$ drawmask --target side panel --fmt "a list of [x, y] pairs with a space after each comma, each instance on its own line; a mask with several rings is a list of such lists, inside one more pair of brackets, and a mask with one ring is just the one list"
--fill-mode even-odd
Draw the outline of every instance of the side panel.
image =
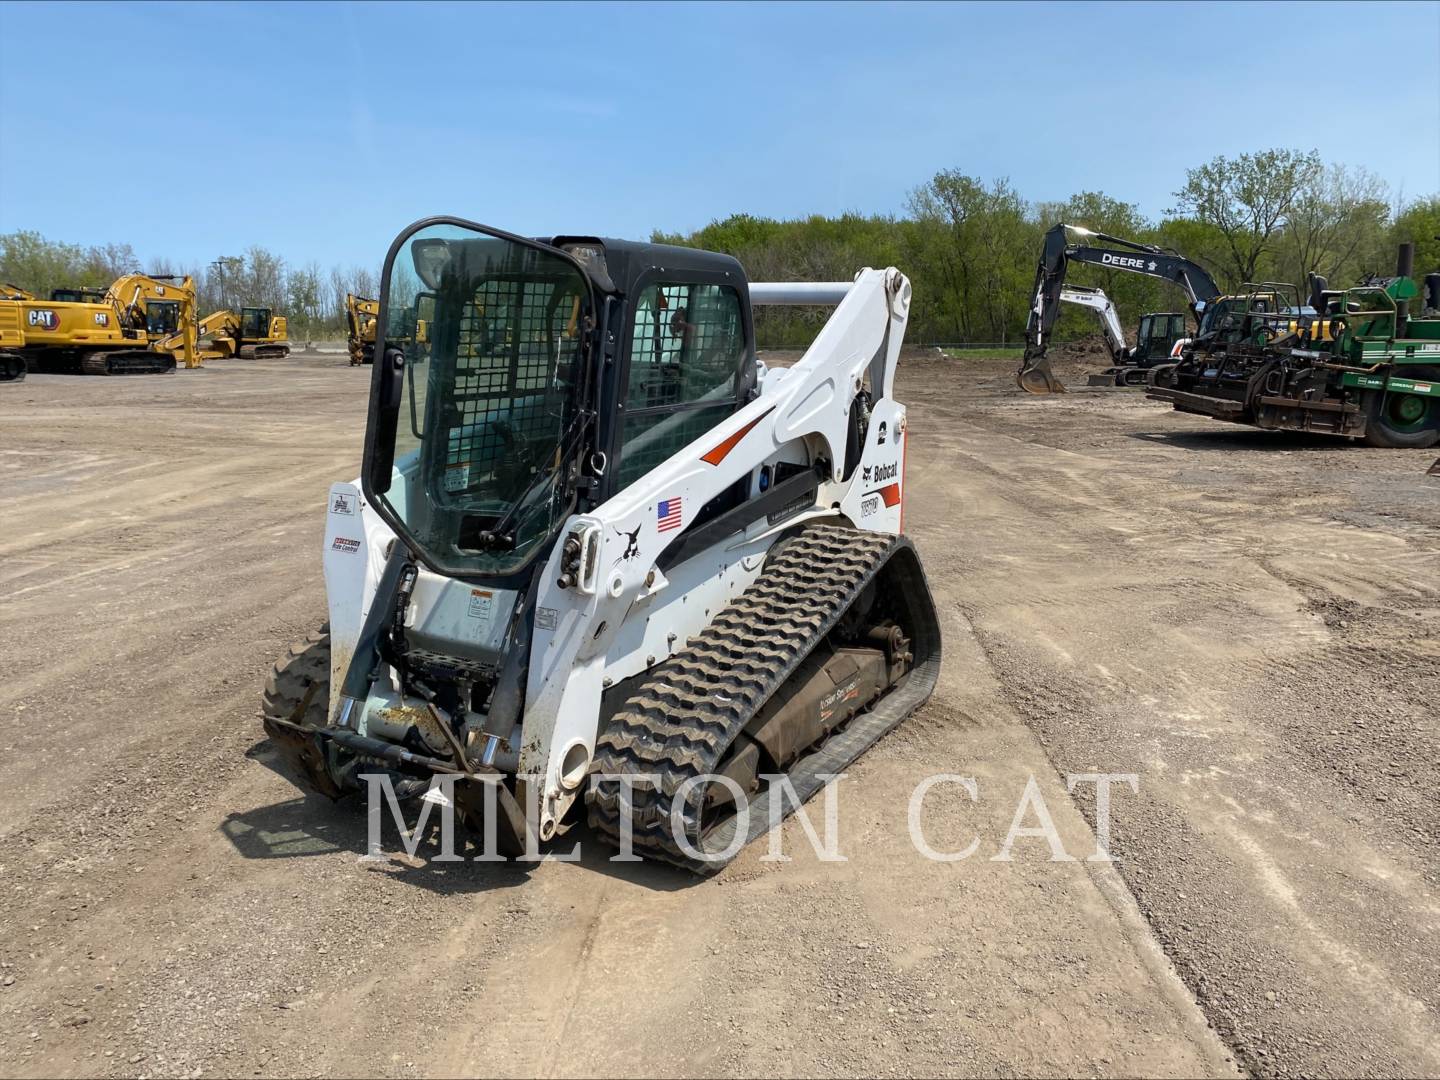
[[728, 548], [714, 547], [671, 569], [667, 577], [656, 568], [654, 582], [640, 595], [627, 613], [606, 658], [605, 686], [642, 672], [688, 646], [688, 639], [701, 631], [713, 613], [721, 609], [753, 582], [763, 565], [764, 556], [775, 539], [774, 535], [761, 535]]
[[[562, 776], [578, 770], [561, 762], [588, 763], [597, 735], [598, 711], [609, 656], [636, 654], [617, 642], [636, 602], [665, 587], [656, 562], [706, 503], [764, 461], [802, 440], [812, 447], [811, 460], [823, 457], [831, 463], [832, 479], [819, 490], [822, 508], [843, 501], [844, 452], [851, 401], [868, 374], [879, 416], [891, 425], [898, 416], [885, 408], [893, 393], [894, 371], [908, 315], [911, 285], [898, 271], [863, 270], [800, 361], [757, 398], [591, 513], [571, 518], [541, 575], [520, 765], [521, 773], [544, 775], [540, 837], [547, 840], [579, 789], [562, 784]], [[581, 582], [594, 582], [593, 592], [559, 586], [565, 535], [573, 536], [589, 554]], [[882, 519], [899, 531], [898, 505]], [[681, 629], [708, 618], [686, 612]]]
[[905, 473], [905, 408], [893, 400], [882, 400], [874, 408], [860, 462], [841, 501], [841, 509], [854, 525], [865, 530], [897, 534], [901, 532]]
[[328, 495], [324, 546], [322, 552], [331, 638], [330, 718], [335, 719], [339, 691], [383, 570], [388, 546], [395, 538], [394, 534], [366, 503], [357, 481], [332, 484]]

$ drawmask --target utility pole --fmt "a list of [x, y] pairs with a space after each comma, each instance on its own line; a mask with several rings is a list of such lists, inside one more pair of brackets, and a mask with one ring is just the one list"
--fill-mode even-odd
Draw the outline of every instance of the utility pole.
[[218, 258], [209, 265], [211, 270], [218, 280], [218, 307], [223, 309], [228, 306], [226, 302], [224, 282], [224, 258]]

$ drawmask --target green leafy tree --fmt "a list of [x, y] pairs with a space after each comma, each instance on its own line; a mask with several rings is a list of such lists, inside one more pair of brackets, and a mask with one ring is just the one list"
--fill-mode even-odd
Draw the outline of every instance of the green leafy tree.
[[1186, 183], [1176, 194], [1177, 210], [1219, 230], [1225, 241], [1231, 287], [1260, 278], [1265, 258], [1271, 252], [1305, 191], [1315, 183], [1323, 168], [1317, 153], [1276, 148], [1228, 158], [1222, 155], [1187, 171]]
[[1388, 231], [1388, 242], [1384, 256], [1386, 262], [1378, 262], [1368, 269], [1387, 272], [1393, 268], [1394, 253], [1399, 243], [1412, 242], [1415, 247], [1414, 265], [1417, 276], [1423, 278], [1424, 274], [1440, 272], [1440, 193], [1412, 202], [1400, 211]]
[[1382, 180], [1362, 168], [1353, 169], [1334, 164], [1316, 174], [1300, 191], [1276, 247], [1277, 280], [1303, 285], [1309, 272], [1319, 272], [1331, 280], [1354, 280], [1386, 235], [1389, 214], [1388, 187]]

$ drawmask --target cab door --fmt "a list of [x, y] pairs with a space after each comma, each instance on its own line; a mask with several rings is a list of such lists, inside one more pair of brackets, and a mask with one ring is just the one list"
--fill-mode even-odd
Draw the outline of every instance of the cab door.
[[241, 312], [240, 335], [242, 341], [266, 340], [269, 336], [270, 316], [270, 309], [255, 307], [244, 307]]
[[617, 405], [618, 421], [611, 447], [608, 498], [734, 413], [746, 401], [742, 377], [752, 338], [744, 297], [731, 279], [698, 271], [670, 276], [651, 272], [638, 281], [624, 342], [623, 394]]

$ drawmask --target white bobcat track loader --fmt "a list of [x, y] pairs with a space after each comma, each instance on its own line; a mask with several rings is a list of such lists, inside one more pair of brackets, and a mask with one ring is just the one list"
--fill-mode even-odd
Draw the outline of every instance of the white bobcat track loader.
[[[940, 638], [932, 599], [915, 550], [902, 535], [907, 414], [892, 390], [912, 289], [900, 271], [862, 269], [851, 283], [751, 285], [734, 258], [706, 251], [584, 237], [529, 240], [454, 218], [421, 221], [397, 238], [386, 259], [362, 477], [330, 489], [324, 558], [330, 626], [280, 661], [265, 694], [265, 727], [298, 782], [334, 797], [365, 788], [367, 774], [386, 773], [400, 798], [421, 796], [436, 774], [456, 775], [455, 804], [463, 819], [512, 855], [553, 837], [583, 805], [593, 830], [616, 843], [628, 831], [638, 852], [708, 874], [723, 866], [779, 812], [808, 797], [929, 697], [939, 672]], [[836, 308], [802, 359], [790, 370], [768, 369], [755, 356], [752, 303], [822, 303]]]

